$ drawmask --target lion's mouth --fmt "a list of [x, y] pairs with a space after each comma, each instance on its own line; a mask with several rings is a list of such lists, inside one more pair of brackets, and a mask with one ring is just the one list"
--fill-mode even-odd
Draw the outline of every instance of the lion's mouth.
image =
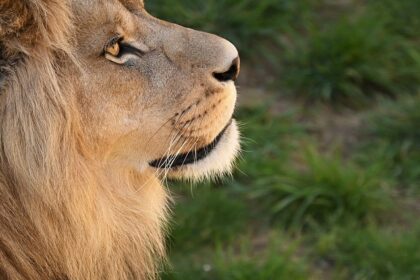
[[169, 169], [191, 164], [199, 161], [207, 157], [214, 149], [218, 145], [224, 134], [233, 121], [231, 120], [226, 126], [215, 138], [210, 144], [197, 150], [187, 152], [182, 154], [169, 156], [158, 159], [151, 162], [148, 164], [152, 167], [161, 169], [162, 168]]

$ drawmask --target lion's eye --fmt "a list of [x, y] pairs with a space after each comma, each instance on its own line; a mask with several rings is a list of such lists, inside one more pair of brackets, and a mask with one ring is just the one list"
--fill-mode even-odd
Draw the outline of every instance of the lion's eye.
[[121, 49], [121, 43], [123, 39], [121, 36], [118, 35], [114, 37], [105, 45], [104, 50], [105, 55], [110, 55], [114, 57], [118, 57], [120, 55]]
[[118, 64], [124, 64], [130, 59], [137, 59], [141, 57], [149, 50], [148, 47], [143, 44], [136, 42], [126, 42], [121, 36], [116, 36], [107, 43], [104, 48], [104, 54], [105, 58], [109, 60]]
[[119, 55], [120, 51], [120, 42], [118, 41], [116, 41], [106, 47], [105, 52], [115, 57], [117, 57]]

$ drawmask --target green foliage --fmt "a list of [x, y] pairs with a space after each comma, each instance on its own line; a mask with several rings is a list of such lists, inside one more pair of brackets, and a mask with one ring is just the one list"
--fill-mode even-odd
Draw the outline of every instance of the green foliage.
[[208, 185], [200, 185], [197, 190], [191, 190], [185, 187], [178, 191], [178, 195], [182, 194], [187, 200], [177, 204], [175, 211], [174, 220], [176, 221], [171, 235], [175, 248], [186, 250], [193, 249], [205, 245], [213, 245], [234, 239], [237, 235], [243, 231], [247, 216], [246, 206], [243, 201], [238, 199], [222, 189], [213, 189]]
[[370, 0], [369, 2], [372, 7], [373, 11], [386, 19], [387, 27], [391, 31], [396, 34], [415, 39], [418, 38], [420, 27], [420, 1], [412, 0]]
[[389, 206], [387, 194], [375, 169], [363, 170], [349, 163], [345, 163], [340, 157], [324, 157], [310, 147], [304, 154], [302, 165], [295, 170], [290, 168], [285, 173], [271, 176], [271, 183], [254, 191], [253, 197], [263, 201], [273, 217], [283, 225], [301, 228], [305, 226], [316, 225], [333, 225], [337, 223], [342, 223], [354, 220], [361, 222], [377, 217]]
[[397, 149], [401, 151], [405, 150], [408, 152], [412, 152], [420, 148], [420, 132], [419, 128], [420, 120], [420, 94], [415, 96], [404, 98], [399, 102], [388, 102], [383, 107], [379, 113], [375, 115], [371, 121], [372, 122], [371, 133], [379, 139], [385, 139]]
[[416, 70], [420, 70], [408, 53], [415, 51], [408, 46], [397, 44], [398, 39], [391, 34], [387, 33], [383, 19], [366, 16], [354, 20], [348, 18], [328, 27], [324, 30], [315, 31], [310, 34], [308, 39], [301, 40], [295, 49], [291, 49], [286, 62], [288, 66], [285, 74], [286, 83], [300, 95], [310, 100], [318, 100], [328, 102], [344, 104], [351, 106], [360, 106], [364, 104], [376, 94], [380, 93], [393, 96], [397, 95], [402, 88], [406, 87], [406, 81], [419, 80]]
[[335, 272], [336, 276], [332, 279], [369, 279], [376, 280], [388, 279], [403, 280], [401, 279], [412, 280], [417, 279], [420, 274], [420, 233], [420, 226], [414, 229], [406, 232], [396, 232], [371, 227], [366, 229], [357, 229], [350, 227], [339, 228], [320, 238], [316, 246], [317, 252], [317, 259], [320, 255], [327, 263], [334, 263], [336, 267]]
[[238, 120], [247, 120], [241, 129], [242, 133], [245, 137], [242, 142], [243, 151], [242, 155], [243, 159], [240, 163], [238, 170], [240, 170], [236, 176], [237, 182], [246, 184], [252, 187], [263, 184], [265, 179], [273, 174], [277, 174], [282, 168], [289, 155], [290, 151], [295, 148], [297, 144], [296, 140], [304, 131], [304, 127], [296, 122], [293, 112], [289, 112], [278, 115], [272, 115], [266, 105], [256, 107], [245, 107], [240, 109], [237, 115]]
[[399, 181], [402, 185], [415, 187], [420, 192], [420, 132], [419, 128], [420, 122], [420, 95], [415, 96], [408, 97], [398, 102], [387, 102], [382, 106], [381, 110], [373, 115], [370, 120], [369, 132], [373, 140], [365, 148], [368, 158], [367, 163], [372, 157], [382, 161], [390, 170], [390, 174]]
[[[177, 264], [176, 269], [164, 275], [163, 280], [256, 280], [279, 279], [291, 279], [302, 280], [307, 279], [307, 270], [304, 263], [293, 259], [294, 248], [289, 248], [275, 251], [273, 248], [259, 255], [252, 253], [249, 249], [243, 250], [239, 253], [234, 253], [233, 250], [219, 250], [210, 257], [211, 259], [204, 260], [200, 258], [179, 260]], [[274, 245], [274, 248], [279, 248]]]

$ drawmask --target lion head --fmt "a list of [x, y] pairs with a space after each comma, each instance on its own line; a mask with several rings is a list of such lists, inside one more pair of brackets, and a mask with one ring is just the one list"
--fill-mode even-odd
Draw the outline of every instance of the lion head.
[[228, 168], [238, 148], [238, 135], [235, 122], [232, 118], [236, 97], [234, 82], [239, 72], [239, 63], [238, 52], [231, 43], [214, 35], [196, 31], [158, 20], [146, 12], [141, 1], [74, 1], [75, 17], [83, 20], [76, 21], [77, 39], [75, 52], [79, 55], [85, 73], [74, 81], [80, 104], [84, 126], [89, 128], [90, 141], [96, 145], [95, 152], [102, 160], [134, 167], [141, 171], [147, 169], [165, 169], [170, 175], [192, 177], [198, 177], [209, 174], [223, 172]]
[[159, 20], [148, 14], [142, 0], [4, 0], [0, 4], [0, 273], [12, 279], [142, 279], [155, 277], [158, 264], [164, 255], [164, 227], [167, 215], [168, 196], [161, 182], [165, 177], [198, 179], [228, 172], [239, 149], [238, 130], [233, 115], [236, 99], [235, 81], [240, 69], [238, 52], [231, 43], [219, 37]]

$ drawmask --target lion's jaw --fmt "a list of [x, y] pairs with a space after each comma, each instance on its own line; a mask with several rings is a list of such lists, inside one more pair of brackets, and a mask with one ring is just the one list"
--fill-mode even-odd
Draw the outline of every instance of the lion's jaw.
[[240, 149], [239, 140], [239, 132], [235, 121], [233, 118], [228, 124], [210, 144], [201, 148], [181, 154], [172, 155], [164, 158], [159, 159], [149, 163], [153, 167], [166, 171], [165, 175], [177, 179], [187, 178], [196, 180], [207, 179], [225, 174], [231, 172], [233, 162]]

